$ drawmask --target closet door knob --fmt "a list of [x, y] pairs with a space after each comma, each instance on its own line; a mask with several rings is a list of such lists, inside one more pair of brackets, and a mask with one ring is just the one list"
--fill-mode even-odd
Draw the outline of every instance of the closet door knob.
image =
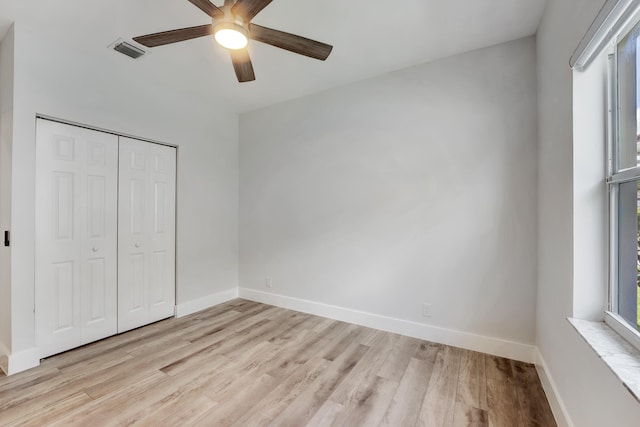
[[135, 247], [138, 248], [140, 248], [140, 243], [135, 243]]
[[94, 247], [92, 248], [92, 252], [94, 252], [94, 253], [98, 251], [98, 248]]

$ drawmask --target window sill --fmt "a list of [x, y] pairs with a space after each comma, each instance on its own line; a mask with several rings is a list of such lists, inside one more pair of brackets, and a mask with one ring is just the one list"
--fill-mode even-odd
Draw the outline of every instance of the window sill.
[[613, 372], [634, 397], [640, 403], [640, 351], [633, 346], [607, 325], [603, 322], [599, 322], [568, 318], [569, 321], [576, 330], [603, 361]]

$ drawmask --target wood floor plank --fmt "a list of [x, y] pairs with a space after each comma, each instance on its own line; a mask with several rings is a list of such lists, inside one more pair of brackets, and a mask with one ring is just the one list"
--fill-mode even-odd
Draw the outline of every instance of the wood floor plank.
[[331, 400], [327, 400], [320, 408], [313, 417], [307, 424], [306, 427], [324, 427], [332, 425], [337, 417], [344, 409], [342, 405]]
[[319, 326], [325, 319], [321, 317], [312, 315], [307, 315], [307, 319], [302, 323], [298, 326], [303, 329], [308, 330], [312, 330]]
[[284, 345], [288, 342], [294, 337], [299, 336], [301, 331], [305, 331], [309, 328], [305, 328], [305, 324], [308, 324], [310, 317], [307, 315], [294, 318], [284, 320], [278, 332], [267, 340], [273, 344], [280, 345]]
[[381, 347], [376, 345], [368, 348], [369, 349], [362, 358], [343, 380], [333, 393], [330, 395], [329, 399], [340, 404], [346, 404], [357, 391], [360, 384], [365, 383], [369, 384], [377, 377], [380, 370], [383, 365], [387, 360], [389, 355], [393, 349], [389, 347]]
[[228, 307], [233, 307], [233, 311], [246, 312], [256, 308], [260, 306], [260, 304], [256, 302], [247, 300], [237, 300], [235, 301], [230, 303]]
[[442, 344], [425, 341], [420, 341], [416, 347], [413, 357], [420, 360], [426, 360], [435, 363], [435, 359], [439, 351], [446, 347]]
[[199, 320], [182, 329], [175, 330], [175, 333], [179, 333], [180, 339], [191, 342], [213, 335], [218, 332], [223, 331], [242, 315], [240, 312], [232, 311], [228, 311], [212, 318], [206, 320]]
[[512, 362], [512, 369], [515, 373], [517, 388], [518, 400], [522, 413], [523, 423], [527, 426], [544, 426], [555, 427], [556, 425], [552, 415], [551, 409], [545, 395], [534, 365], [517, 362]]
[[113, 425], [248, 426], [312, 426], [345, 425], [349, 426], [404, 425], [504, 427], [531, 426], [555, 427], [555, 422], [533, 365], [482, 354], [249, 301], [237, 299], [179, 319], [168, 319], [46, 359], [38, 368], [9, 377], [0, 375], [0, 426], [108, 426]]
[[433, 361], [428, 361], [412, 358], [402, 378], [399, 386], [387, 410], [381, 423], [382, 426], [411, 426], [416, 424], [421, 406], [422, 406], [434, 365]]
[[107, 352], [115, 352], [129, 346], [138, 344], [147, 341], [152, 341], [164, 335], [162, 331], [157, 329], [152, 325], [146, 328], [140, 328], [123, 334], [66, 352], [60, 355], [61, 357], [54, 357], [47, 359], [46, 363], [50, 363], [54, 366], [59, 366], [63, 367], [78, 363], [84, 362], [94, 357]]
[[95, 399], [115, 392], [131, 383], [147, 377], [156, 372], [165, 376], [159, 369], [182, 355], [187, 350], [184, 346], [176, 349], [169, 347], [162, 351], [142, 358], [138, 358], [131, 362], [118, 365], [114, 368], [110, 369], [104, 380], [90, 386], [85, 386], [84, 391], [91, 397]]
[[16, 408], [19, 412], [21, 407], [35, 407], [59, 400], [85, 390], [89, 387], [111, 379], [114, 372], [125, 370], [130, 368], [129, 360], [125, 360], [113, 366], [103, 367], [93, 371], [88, 375], [89, 370], [71, 374], [61, 372], [57, 375], [49, 376], [42, 378], [40, 382], [30, 382], [27, 384], [22, 384], [23, 388], [9, 389], [2, 393], [3, 396], [0, 405], [0, 412], [7, 418]]
[[184, 393], [177, 391], [166, 397], [161, 401], [156, 403], [156, 410], [152, 411], [145, 418], [136, 419], [129, 423], [125, 422], [120, 424], [135, 426], [159, 426], [163, 425], [170, 426], [178, 426], [191, 425], [206, 412], [217, 405], [206, 396], [192, 391]]
[[251, 356], [254, 349], [247, 351], [242, 359], [233, 359], [237, 366], [234, 370], [238, 378], [247, 375], [259, 376], [266, 374], [278, 380], [284, 379], [299, 366], [307, 361], [308, 358], [301, 362], [296, 358], [297, 354], [296, 352], [305, 338], [307, 337], [308, 331], [299, 331], [297, 336], [292, 336], [289, 341], [275, 344], [270, 341], [262, 343], [254, 348], [262, 347], [259, 354]]
[[99, 355], [88, 358], [82, 361], [71, 364], [65, 364], [59, 368], [61, 373], [71, 376], [83, 374], [81, 373], [94, 370], [103, 370], [123, 364], [134, 359], [135, 357], [126, 352], [118, 350], [113, 352], [105, 352]]
[[464, 404], [468, 406], [486, 410], [488, 409], [487, 396], [487, 389], [486, 366], [485, 355], [476, 352], [468, 351], [463, 351], [460, 360], [460, 367], [456, 401]]
[[486, 375], [487, 379], [491, 379], [501, 381], [513, 383], [515, 379], [511, 361], [510, 360], [493, 355], [485, 355], [486, 371]]
[[334, 320], [330, 320], [327, 324], [323, 326], [322, 330], [320, 331], [323, 335], [324, 339], [331, 340], [335, 339], [336, 337], [340, 335], [350, 326], [356, 326], [347, 324], [349, 323]]
[[150, 402], [151, 398], [145, 398], [144, 392], [150, 389], [159, 388], [166, 381], [166, 376], [160, 372], [155, 372], [150, 375], [120, 388], [117, 393], [113, 393], [103, 396], [102, 398], [93, 400], [88, 404], [71, 411], [61, 418], [50, 424], [51, 426], [58, 427], [76, 426], [81, 427], [85, 427], [90, 419], [93, 424], [103, 424], [111, 420], [115, 421], [124, 417], [128, 414], [137, 411], [137, 405], [147, 406]]
[[399, 382], [404, 374], [407, 367], [415, 352], [418, 345], [418, 340], [409, 337], [399, 336], [398, 337], [393, 350], [390, 354], [387, 360], [381, 369], [379, 375], [390, 380]]
[[333, 392], [340, 383], [351, 371], [361, 359], [368, 349], [368, 347], [357, 343], [353, 343], [339, 356], [332, 362], [322, 375], [317, 380], [313, 382], [289, 405], [273, 420], [274, 425], [306, 425]]
[[[194, 419], [194, 420], [218, 404], [207, 396], [206, 391], [212, 382], [218, 377], [217, 371], [228, 363], [227, 359], [217, 354], [207, 362], [209, 368], [206, 372], [195, 370], [185, 372], [178, 376], [172, 377], [168, 376], [163, 379], [162, 386], [151, 390], [143, 391], [139, 398], [145, 399], [148, 403], [125, 416], [121, 414], [119, 422], [122, 426], [142, 422], [149, 423], [156, 418], [156, 414], [163, 411], [166, 406], [176, 407], [176, 411], [180, 411], [182, 406], [186, 407], [183, 413]], [[193, 406], [187, 402], [191, 399], [197, 399], [198, 397], [208, 397], [202, 400], [198, 400], [197, 405]]]
[[371, 346], [373, 342], [378, 335], [381, 331], [375, 329], [364, 327], [363, 326], [359, 342], [364, 345]]
[[525, 426], [518, 399], [516, 384], [510, 381], [501, 381], [497, 379], [489, 378], [487, 381], [487, 385], [489, 409], [489, 425], [492, 427], [500, 427], [504, 426], [521, 427]]
[[[180, 358], [176, 358], [164, 366], [160, 367], [159, 370], [170, 376], [176, 376], [193, 369], [196, 369], [204, 364], [208, 364], [211, 359], [217, 359], [223, 357], [216, 352], [217, 348], [216, 343], [202, 348], [194, 346], [188, 347]], [[224, 359], [228, 361], [225, 357]]]
[[390, 380], [380, 376], [376, 376], [373, 381], [368, 384], [364, 383], [359, 385], [358, 389], [347, 403], [343, 404], [343, 409], [334, 419], [331, 426], [374, 426], [379, 424], [383, 418], [392, 399], [398, 388], [398, 382]]
[[450, 426], [453, 422], [458, 383], [458, 378], [460, 366], [460, 357], [462, 350], [454, 347], [444, 347], [437, 354], [433, 369], [419, 416], [419, 422], [421, 425], [436, 426]]
[[200, 416], [195, 424], [197, 426], [208, 427], [212, 425], [223, 426], [230, 426], [247, 413], [254, 408], [255, 404], [269, 394], [277, 387], [278, 383], [276, 379], [268, 375], [264, 374], [256, 378], [254, 375], [247, 375], [235, 382], [229, 387], [213, 396], [217, 402], [223, 402], [223, 404], [218, 404]]
[[230, 361], [226, 367], [209, 383], [204, 392], [211, 397], [214, 401], [218, 401], [218, 394], [223, 392], [241, 378], [245, 374], [251, 375], [255, 373], [249, 369], [249, 372], [241, 372], [240, 367], [245, 366], [258, 358], [262, 359], [263, 355], [272, 355], [278, 351], [278, 348], [267, 342], [262, 342], [249, 350], [240, 357]]
[[38, 420], [45, 414], [41, 412], [45, 407], [52, 407], [76, 394], [81, 393], [81, 391], [70, 391], [57, 389], [52, 390], [35, 396], [30, 398], [25, 398], [19, 393], [16, 394], [15, 404], [3, 406], [0, 410], [0, 414], [2, 414], [2, 422], [7, 424], [16, 423], [24, 418], [33, 416], [33, 420]]
[[168, 375], [176, 375], [184, 371], [194, 367], [213, 356], [219, 356], [222, 348], [226, 347], [230, 347], [234, 345], [244, 338], [244, 335], [235, 330], [230, 328], [226, 328], [202, 337], [194, 341], [181, 352], [176, 354], [174, 358], [165, 365], [159, 368]]
[[192, 333], [184, 336], [182, 338], [189, 341], [194, 342], [205, 339], [222, 331], [226, 330], [230, 332], [230, 330], [243, 331], [250, 331], [253, 326], [259, 323], [263, 324], [263, 323], [268, 321], [268, 317], [259, 316], [269, 309], [263, 309], [259, 311], [255, 309], [247, 313], [242, 313], [222, 322], [216, 322]]
[[45, 383], [57, 381], [60, 376], [60, 371], [57, 369], [45, 370], [42, 375], [37, 375], [31, 376], [26, 374], [13, 377], [11, 377], [14, 381], [3, 386], [0, 390], [0, 411], [7, 408], [10, 404], [18, 399], [24, 399], [25, 395], [35, 388], [39, 388]]
[[489, 427], [489, 416], [488, 411], [479, 408], [473, 407], [458, 401], [455, 406], [454, 420], [452, 425], [455, 427]]
[[43, 402], [39, 402], [30, 409], [26, 406], [20, 408], [20, 414], [13, 416], [13, 421], [10, 421], [12, 417], [11, 413], [2, 412], [0, 419], [1, 425], [9, 427], [15, 427], [29, 425], [37, 426], [40, 425], [47, 425], [64, 416], [74, 410], [90, 403], [92, 400], [84, 391], [79, 393], [66, 397], [54, 402], [44, 405]]
[[358, 341], [358, 337], [362, 332], [362, 328], [355, 325], [348, 325], [341, 333], [337, 334], [328, 348], [323, 352], [322, 357], [330, 361], [335, 360], [339, 355], [343, 353], [345, 349], [353, 343]]
[[[108, 424], [127, 425], [138, 422], [155, 413], [158, 409], [181, 399], [184, 395], [189, 394], [193, 396], [204, 396], [203, 390], [216, 375], [216, 369], [224, 364], [227, 360], [218, 355], [216, 360], [211, 360], [209, 364], [211, 370], [204, 372], [200, 371], [186, 372], [182, 375], [175, 377], [164, 375], [160, 371], [152, 370], [150, 376], [140, 381], [132, 381], [130, 384], [100, 398], [95, 400], [85, 408], [83, 412], [76, 413], [72, 420], [63, 419], [61, 424], [69, 423], [73, 426], [76, 421], [80, 426], [82, 420], [109, 420]], [[184, 409], [188, 413], [191, 407], [188, 403]]]
[[270, 393], [262, 399], [245, 415], [232, 425], [243, 426], [249, 425], [256, 426], [268, 425], [283, 411], [288, 407], [319, 377], [326, 372], [331, 362], [324, 359], [315, 358], [309, 361], [302, 366]]
[[[60, 374], [59, 369], [51, 364], [42, 363], [40, 367], [26, 371], [16, 375], [8, 376], [4, 375], [0, 370], [0, 406], [2, 403], [2, 396], [11, 396], [16, 393], [17, 390], [28, 389], [29, 384], [36, 385], [48, 378], [52, 378]], [[11, 390], [10, 393], [6, 391]]]
[[331, 342], [321, 335], [317, 335], [308, 339], [301, 345], [290, 350], [288, 356], [278, 364], [270, 369], [267, 373], [272, 376], [281, 380], [288, 377], [288, 376], [302, 365], [306, 363], [313, 358], [318, 356]]
[[322, 320], [310, 330], [314, 333], [323, 334], [323, 335], [326, 339], [330, 339], [328, 335], [324, 333], [338, 323], [336, 320], [325, 318], [319, 318]]
[[221, 349], [221, 353], [227, 357], [233, 359], [244, 353], [250, 348], [262, 342], [269, 342], [271, 338], [278, 335], [281, 324], [270, 320], [265, 320], [266, 324], [258, 324], [258, 326], [252, 327], [249, 333], [248, 333], [240, 340], [231, 347], [230, 345], [227, 349]]

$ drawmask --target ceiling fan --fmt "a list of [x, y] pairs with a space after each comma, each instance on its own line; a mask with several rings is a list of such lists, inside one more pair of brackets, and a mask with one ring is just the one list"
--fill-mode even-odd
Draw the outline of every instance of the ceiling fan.
[[173, 30], [136, 37], [133, 40], [147, 47], [154, 47], [212, 35], [219, 44], [229, 50], [236, 75], [239, 82], [246, 82], [255, 80], [253, 66], [247, 48], [249, 39], [264, 43], [299, 54], [324, 61], [334, 48], [330, 45], [299, 36], [261, 26], [250, 22], [260, 11], [270, 4], [272, 0], [225, 0], [223, 7], [217, 7], [209, 0], [187, 0], [212, 18], [212, 24], [191, 27]]

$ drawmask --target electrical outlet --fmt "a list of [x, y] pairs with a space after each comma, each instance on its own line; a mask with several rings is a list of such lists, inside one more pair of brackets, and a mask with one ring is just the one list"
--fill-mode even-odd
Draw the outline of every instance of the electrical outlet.
[[431, 305], [432, 304], [424, 303], [423, 305], [423, 309], [422, 313], [423, 317], [428, 317], [428, 318], [432, 316]]
[[267, 288], [272, 288], [273, 286], [273, 281], [272, 277], [267, 277], [265, 280], [265, 284]]

